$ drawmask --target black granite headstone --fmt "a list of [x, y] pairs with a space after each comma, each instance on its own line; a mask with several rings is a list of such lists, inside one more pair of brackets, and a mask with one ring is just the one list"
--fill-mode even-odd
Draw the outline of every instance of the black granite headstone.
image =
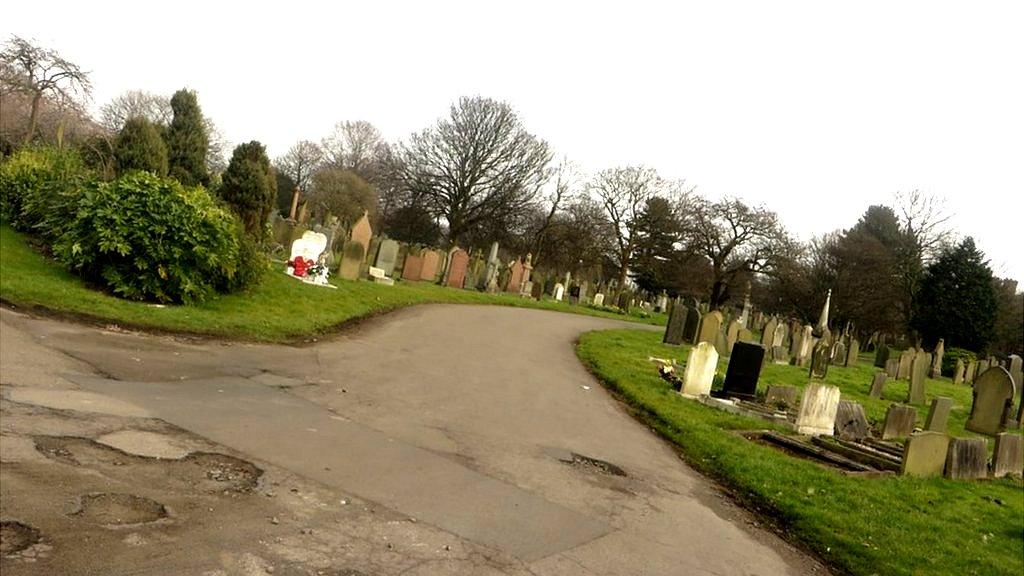
[[756, 389], [765, 354], [765, 348], [759, 344], [737, 341], [733, 347], [721, 395], [728, 397], [738, 397], [744, 399], [754, 399], [756, 395]]
[[884, 368], [889, 357], [889, 348], [884, 343], [877, 346], [874, 364], [875, 367]]
[[687, 317], [687, 308], [680, 303], [677, 299], [670, 307], [671, 309], [663, 340], [663, 343], [675, 345], [679, 345], [683, 343], [684, 328]]
[[687, 306], [683, 332], [683, 337], [685, 341], [691, 344], [697, 344], [698, 333], [701, 319], [701, 314], [696, 306]]

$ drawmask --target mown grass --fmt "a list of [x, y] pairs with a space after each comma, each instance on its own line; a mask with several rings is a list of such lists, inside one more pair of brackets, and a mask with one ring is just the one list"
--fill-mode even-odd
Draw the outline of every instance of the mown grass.
[[[764, 420], [727, 414], [679, 396], [658, 375], [648, 356], [684, 360], [690, 348], [661, 345], [660, 334], [630, 330], [585, 333], [577, 349], [579, 357], [596, 375], [664, 436], [678, 445], [691, 465], [721, 481], [749, 506], [774, 517], [793, 539], [803, 543], [838, 569], [857, 575], [956, 575], [996, 575], [1019, 576], [1024, 573], [1024, 487], [1019, 480], [953, 481], [940, 478], [922, 479], [895, 476], [873, 477], [847, 475], [745, 439], [729, 431], [769, 428]], [[825, 382], [841, 387], [843, 397], [863, 403], [870, 420], [884, 419], [885, 408], [893, 401], [905, 401], [906, 383], [890, 382], [881, 401], [867, 397], [874, 368], [866, 354], [856, 368], [831, 367]], [[961, 436], [971, 401], [970, 389], [944, 380], [930, 380], [926, 383], [928, 399], [940, 394], [955, 399], [949, 432]], [[769, 384], [805, 385], [806, 369], [770, 364], [762, 373], [758, 388], [762, 393]], [[928, 408], [918, 405], [919, 419], [922, 423]], [[718, 372], [724, 373], [726, 361], [722, 360]]]
[[550, 300], [537, 301], [506, 294], [493, 295], [474, 291], [448, 288], [421, 282], [399, 282], [390, 287], [363, 281], [332, 280], [338, 290], [307, 285], [285, 275], [281, 266], [274, 266], [259, 285], [241, 293], [222, 296], [194, 306], [163, 306], [124, 300], [91, 287], [31, 246], [28, 238], [5, 225], [0, 225], [0, 300], [23, 308], [40, 309], [138, 328], [258, 341], [279, 342], [294, 341], [323, 334], [346, 322], [410, 305], [429, 303], [493, 304], [544, 309], [655, 324], [665, 324], [664, 314], [626, 315]]

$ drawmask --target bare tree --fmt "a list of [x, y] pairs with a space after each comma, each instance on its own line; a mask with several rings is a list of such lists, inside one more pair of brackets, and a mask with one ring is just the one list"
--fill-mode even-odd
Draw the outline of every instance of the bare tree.
[[654, 169], [642, 167], [624, 167], [604, 170], [595, 176], [588, 187], [602, 205], [608, 217], [615, 235], [616, 250], [613, 258], [619, 269], [618, 279], [620, 288], [625, 285], [631, 260], [637, 239], [637, 228], [638, 220], [648, 199], [666, 189], [666, 183]]
[[908, 193], [898, 192], [895, 195], [896, 210], [899, 215], [902, 240], [898, 248], [898, 262], [897, 267], [902, 289], [902, 299], [901, 306], [908, 326], [912, 321], [914, 308], [913, 304], [918, 292], [925, 267], [937, 257], [954, 239], [953, 231], [948, 226], [950, 215], [946, 213], [943, 200], [927, 194], [916, 189]]
[[750, 207], [738, 199], [725, 199], [716, 203], [700, 197], [692, 196], [685, 200], [682, 212], [686, 219], [686, 235], [689, 240], [689, 249], [710, 261], [713, 279], [710, 303], [713, 309], [719, 307], [728, 300], [730, 287], [739, 276], [752, 274], [769, 274], [785, 259], [798, 253], [798, 249], [780, 222], [777, 215], [763, 207]]
[[203, 120], [204, 130], [208, 139], [208, 144], [206, 154], [206, 163], [207, 167], [212, 174], [221, 174], [227, 167], [227, 153], [230, 149], [230, 144], [225, 137], [219, 128], [210, 117], [204, 116]]
[[451, 107], [449, 117], [441, 120], [433, 127], [413, 136], [403, 151], [407, 187], [427, 200], [432, 210], [447, 221], [449, 242], [454, 245], [468, 231], [475, 227], [504, 221], [535, 201], [548, 175], [546, 168], [552, 156], [547, 144], [526, 131], [517, 115], [507, 103], [480, 97], [463, 97]]
[[323, 139], [321, 144], [326, 162], [334, 167], [353, 171], [369, 182], [375, 183], [377, 168], [376, 164], [387, 145], [380, 133], [371, 123], [362, 120], [338, 122], [334, 127], [330, 135]]
[[172, 111], [169, 98], [165, 96], [140, 90], [131, 90], [116, 97], [102, 107], [100, 113], [100, 125], [110, 133], [118, 133], [128, 119], [135, 117], [144, 117], [152, 123], [159, 125], [167, 125], [171, 121]]
[[58, 102], [76, 101], [89, 96], [92, 87], [87, 73], [82, 71], [79, 66], [61, 57], [56, 51], [36, 46], [24, 39], [13, 35], [0, 53], [0, 84], [4, 91], [21, 92], [31, 96], [31, 109], [28, 128], [25, 134], [24, 143], [30, 142], [34, 136], [38, 123], [40, 106], [43, 100], [47, 96]]
[[298, 189], [303, 192], [307, 190], [312, 180], [312, 176], [322, 164], [324, 153], [320, 146], [310, 140], [302, 140], [293, 145], [286, 154], [276, 160], [275, 164], [276, 168], [287, 175], [295, 182]]
[[536, 230], [531, 245], [532, 261], [535, 267], [540, 260], [545, 242], [556, 216], [565, 204], [571, 202], [575, 189], [578, 184], [579, 172], [575, 165], [563, 158], [562, 162], [553, 170], [553, 175], [549, 180], [550, 184], [544, 202], [548, 208], [545, 216]]

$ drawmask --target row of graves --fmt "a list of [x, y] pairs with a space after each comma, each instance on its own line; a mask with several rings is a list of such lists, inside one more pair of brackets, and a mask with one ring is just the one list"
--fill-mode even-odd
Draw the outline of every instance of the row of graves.
[[[728, 319], [728, 312], [709, 311], [698, 302], [677, 299], [669, 303], [669, 318], [663, 341], [671, 345], [693, 344], [680, 377], [672, 360], [649, 358], [659, 364], [659, 372], [681, 395], [717, 409], [764, 419], [796, 434], [789, 435], [771, 431], [746, 432], [745, 437], [852, 473], [897, 474], [965, 479], [1024, 475], [1024, 437], [1010, 430], [1020, 427], [1024, 414], [1021, 385], [1021, 357], [1012, 355], [1004, 366], [991, 359], [956, 367], [955, 383], [973, 386], [973, 402], [966, 428], [981, 437], [952, 437], [946, 430], [953, 399], [938, 396], [930, 403], [923, 428], [917, 428], [917, 406], [925, 405], [925, 378], [939, 376], [944, 345], [942, 340], [932, 352], [911, 348], [890, 359], [888, 347], [875, 343], [875, 364], [886, 367], [872, 378], [868, 395], [879, 399], [889, 378], [909, 381], [909, 391], [905, 403], [892, 403], [879, 430], [871, 428], [861, 404], [843, 399], [839, 387], [825, 383], [830, 365], [855, 366], [861, 351], [858, 339], [847, 331], [833, 338], [827, 326], [828, 300], [817, 328], [749, 312], [749, 305], [735, 319]], [[769, 362], [807, 367], [808, 381], [801, 394], [796, 386], [769, 385], [764, 396], [758, 396], [757, 387], [762, 367]], [[729, 358], [721, 389], [713, 389], [719, 358]], [[988, 438], [994, 438], [994, 451], [990, 462]]]
[[286, 274], [310, 284], [334, 288], [327, 280], [332, 272], [347, 280], [367, 279], [379, 284], [393, 285], [395, 281], [436, 283], [448, 287], [518, 295], [539, 300], [546, 296], [575, 305], [587, 305], [600, 308], [612, 307], [628, 312], [633, 306], [656, 312], [667, 307], [668, 297], [663, 294], [652, 302], [644, 301], [631, 291], [618, 289], [614, 282], [592, 285], [585, 280], [574, 279], [568, 271], [564, 275], [543, 277], [534, 273], [531, 254], [502, 261], [499, 255], [499, 243], [493, 243], [487, 253], [459, 248], [445, 250], [400, 242], [381, 236], [374, 236], [368, 215], [364, 213], [345, 237], [336, 220], [329, 227], [318, 224], [309, 229], [292, 221], [276, 218], [272, 222], [276, 241], [282, 246], [290, 245], [285, 270]]

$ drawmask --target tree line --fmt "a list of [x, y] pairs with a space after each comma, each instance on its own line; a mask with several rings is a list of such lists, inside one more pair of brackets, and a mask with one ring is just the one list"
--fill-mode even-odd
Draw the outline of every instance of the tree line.
[[717, 308], [740, 305], [748, 296], [760, 309], [812, 321], [829, 289], [833, 291], [833, 318], [863, 330], [901, 334], [914, 330], [927, 342], [945, 338], [947, 345], [1022, 353], [1022, 299], [1013, 280], [995, 278], [972, 238], [956, 240], [939, 201], [919, 191], [895, 195], [890, 206], [870, 206], [853, 226], [801, 243], [790, 234], [774, 211], [733, 198], [708, 199], [685, 182], [663, 178], [653, 167], [620, 165], [585, 176], [569, 159], [557, 158], [551, 145], [529, 131], [511, 104], [479, 96], [459, 98], [439, 121], [399, 142], [388, 142], [372, 124], [363, 120], [338, 122], [321, 140], [301, 140], [272, 162], [260, 142], [241, 143], [225, 163], [226, 144], [212, 121], [201, 113], [196, 93], [184, 89], [167, 98], [142, 91], [129, 92], [104, 105], [95, 120], [83, 111], [91, 86], [86, 73], [54, 52], [14, 36], [0, 55], [3, 83], [0, 105], [0, 153], [37, 141], [80, 148], [85, 159], [109, 174], [139, 169], [170, 176], [187, 185], [204, 185], [235, 209], [250, 232], [260, 236], [272, 210], [294, 218], [301, 209], [312, 222], [335, 218], [350, 225], [367, 210], [377, 229], [406, 242], [482, 249], [497, 240], [510, 255], [531, 253], [536, 268], [635, 288], [643, 293], [698, 297]]

